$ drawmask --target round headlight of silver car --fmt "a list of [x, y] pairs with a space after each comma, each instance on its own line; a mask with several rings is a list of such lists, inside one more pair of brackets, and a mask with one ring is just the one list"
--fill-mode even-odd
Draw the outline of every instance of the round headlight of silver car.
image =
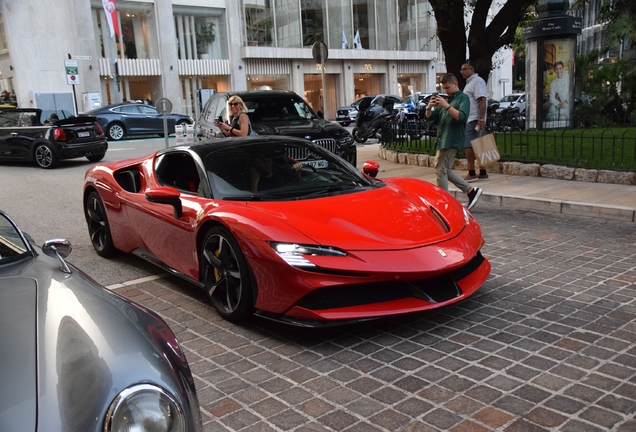
[[182, 409], [173, 397], [165, 390], [157, 386], [149, 384], [140, 384], [123, 390], [112, 402], [106, 415], [104, 427], [104, 432], [140, 432], [145, 431], [168, 432], [185, 432], [185, 423]]

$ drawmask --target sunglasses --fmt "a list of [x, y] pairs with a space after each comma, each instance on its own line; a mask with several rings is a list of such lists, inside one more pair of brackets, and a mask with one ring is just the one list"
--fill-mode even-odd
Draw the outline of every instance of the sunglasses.
[[237, 106], [241, 104], [237, 102], [233, 102], [228, 104], [230, 105], [228, 106]]

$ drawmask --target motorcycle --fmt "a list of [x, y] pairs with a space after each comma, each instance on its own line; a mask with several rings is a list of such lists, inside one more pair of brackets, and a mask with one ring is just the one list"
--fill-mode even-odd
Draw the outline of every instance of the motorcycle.
[[519, 107], [510, 107], [504, 109], [499, 113], [500, 117], [500, 131], [519, 131], [525, 129], [525, 115], [521, 113]]
[[419, 109], [411, 102], [401, 107], [401, 108], [397, 116], [400, 136], [406, 134], [412, 139], [420, 139], [424, 133], [424, 127], [420, 124], [421, 118], [420, 120]]
[[489, 101], [487, 109], [486, 130], [487, 133], [496, 132], [501, 132], [525, 130], [525, 113], [520, 111], [519, 107], [512, 105], [497, 112], [499, 108], [499, 103], [496, 101]]
[[498, 130], [499, 126], [499, 115], [497, 112], [500, 106], [500, 104], [497, 100], [491, 99], [487, 102], [486, 128], [485, 129], [486, 133], [491, 133]]
[[393, 101], [385, 100], [383, 97], [378, 99], [374, 99], [373, 103], [369, 103], [366, 107], [361, 103], [355, 123], [357, 123], [352, 132], [352, 136], [357, 143], [364, 143], [370, 138], [374, 138], [381, 139], [381, 131], [383, 123], [387, 119], [396, 117], [392, 113], [393, 105]]

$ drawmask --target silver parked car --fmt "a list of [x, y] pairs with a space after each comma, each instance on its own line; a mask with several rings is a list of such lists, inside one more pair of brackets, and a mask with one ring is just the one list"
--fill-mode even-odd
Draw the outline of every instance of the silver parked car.
[[0, 386], [0, 432], [27, 431], [151, 431], [181, 432], [202, 430], [200, 412], [192, 375], [183, 352], [172, 331], [160, 317], [141, 306], [102, 287], [63, 259], [72, 251], [67, 240], [49, 240], [40, 248], [33, 245], [30, 237], [22, 233], [6, 214], [0, 210]]
[[501, 112], [504, 108], [518, 108], [520, 113], [525, 113], [526, 99], [525, 93], [514, 93], [505, 96], [500, 99], [499, 103], [499, 107], [496, 111], [497, 113]]

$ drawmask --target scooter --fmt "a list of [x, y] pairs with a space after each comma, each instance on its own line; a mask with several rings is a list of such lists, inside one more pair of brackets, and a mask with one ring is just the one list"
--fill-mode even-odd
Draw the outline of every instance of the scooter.
[[499, 108], [501, 104], [497, 101], [493, 99], [488, 100], [487, 106], [486, 127], [485, 129], [486, 133], [491, 133], [496, 131], [499, 129], [500, 115], [496, 112]]
[[424, 128], [420, 123], [420, 116], [419, 111], [412, 102], [411, 102], [401, 108], [398, 116], [399, 131], [401, 135], [406, 134], [412, 139], [420, 139], [424, 133]]
[[[381, 139], [381, 131], [384, 121], [389, 118], [395, 118], [391, 112], [387, 107], [377, 104], [371, 104], [365, 109], [360, 105], [358, 114], [356, 118], [356, 125], [352, 132], [352, 136], [357, 143], [364, 143], [370, 138], [374, 138]], [[392, 109], [392, 102], [391, 104], [391, 111]]]

